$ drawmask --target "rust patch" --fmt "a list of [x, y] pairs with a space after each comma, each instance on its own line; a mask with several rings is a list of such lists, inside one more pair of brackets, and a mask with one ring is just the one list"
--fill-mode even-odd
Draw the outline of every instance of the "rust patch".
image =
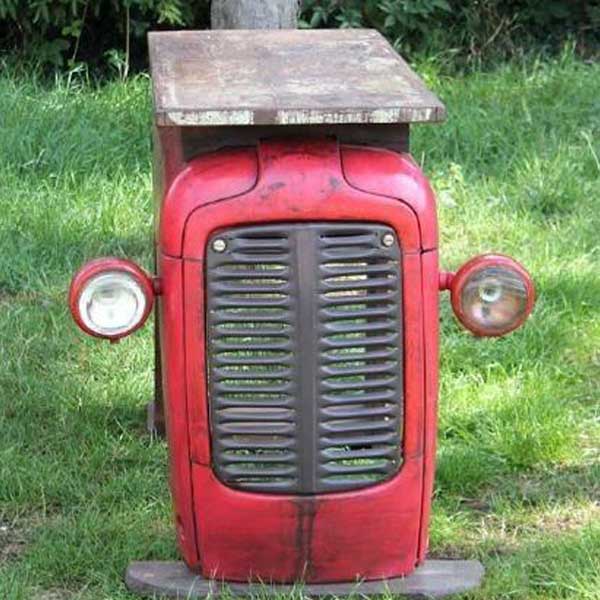
[[336, 190], [337, 189], [342, 185], [342, 181], [339, 178], [332, 176], [329, 179], [329, 183], [332, 190]]
[[313, 580], [312, 543], [315, 517], [318, 511], [318, 501], [315, 497], [309, 496], [294, 499], [298, 511], [295, 544], [297, 552], [297, 561], [295, 569], [297, 578], [301, 581], [308, 581]]
[[267, 192], [272, 193], [286, 186], [286, 182], [274, 182], [267, 187]]
[[280, 182], [275, 182], [269, 185], [261, 191], [260, 196], [261, 200], [266, 200], [274, 193], [286, 186], [285, 182], [278, 181]]
[[277, 109], [259, 108], [254, 110], [253, 121], [254, 125], [269, 124], [277, 122]]

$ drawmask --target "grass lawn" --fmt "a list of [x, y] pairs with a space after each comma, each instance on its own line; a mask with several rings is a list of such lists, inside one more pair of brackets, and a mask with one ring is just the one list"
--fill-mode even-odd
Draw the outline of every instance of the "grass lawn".
[[[451, 269], [478, 252], [495, 250], [514, 255], [532, 270], [539, 296], [536, 310], [525, 328], [503, 339], [476, 340], [460, 329], [443, 297], [439, 461], [432, 528], [431, 555], [482, 559], [487, 570], [483, 588], [465, 599], [600, 599], [600, 103], [600, 65], [585, 65], [567, 55], [552, 62], [531, 61], [455, 78], [441, 77], [431, 63], [418, 68], [447, 103], [450, 117], [446, 125], [414, 127], [413, 153], [432, 180], [439, 197], [442, 265]], [[71, 274], [85, 259], [107, 254], [127, 256], [151, 267], [152, 229], [149, 80], [144, 77], [96, 88], [60, 79], [50, 86], [5, 70], [0, 79], [0, 593], [1, 599], [129, 599], [121, 577], [129, 560], [176, 558], [166, 474], [166, 446], [145, 433], [145, 406], [152, 393], [153, 341], [150, 327], [113, 346], [82, 335], [69, 318], [65, 297]]]

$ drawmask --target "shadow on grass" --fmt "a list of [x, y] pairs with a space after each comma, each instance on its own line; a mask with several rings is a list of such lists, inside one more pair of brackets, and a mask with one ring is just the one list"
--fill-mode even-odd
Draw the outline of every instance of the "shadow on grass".
[[[0, 302], [7, 301], [33, 300], [44, 297], [49, 287], [54, 294], [57, 287], [63, 287], [66, 297], [70, 281], [79, 267], [89, 260], [101, 257], [112, 256], [134, 260], [151, 272], [153, 264], [152, 254], [153, 250], [152, 234], [142, 229], [138, 235], [116, 236], [108, 238], [104, 235], [93, 236], [86, 232], [77, 235], [71, 232], [57, 243], [55, 239], [50, 239], [43, 231], [36, 235], [30, 235], [26, 244], [15, 241], [14, 245], [5, 239], [3, 245], [6, 250], [4, 258], [0, 258]], [[10, 247], [20, 245], [23, 253], [15, 261]]]

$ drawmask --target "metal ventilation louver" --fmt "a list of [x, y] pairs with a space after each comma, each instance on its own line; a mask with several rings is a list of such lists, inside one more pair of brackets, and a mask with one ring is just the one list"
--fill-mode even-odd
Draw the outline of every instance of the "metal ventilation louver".
[[354, 489], [377, 483], [396, 473], [401, 463], [402, 415], [403, 410], [400, 249], [390, 227], [369, 223], [311, 223], [229, 228], [211, 237], [207, 251], [207, 310], [210, 408], [213, 468], [221, 480], [232, 487], [269, 492], [313, 493]]

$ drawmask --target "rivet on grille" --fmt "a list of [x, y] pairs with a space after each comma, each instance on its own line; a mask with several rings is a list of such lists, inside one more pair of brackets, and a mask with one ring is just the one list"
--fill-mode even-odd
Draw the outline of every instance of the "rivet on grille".
[[394, 244], [395, 240], [394, 236], [390, 233], [387, 233], [382, 236], [382, 242], [385, 247], [390, 247]]
[[222, 252], [226, 250], [227, 245], [225, 240], [221, 238], [218, 238], [213, 241], [212, 245], [212, 249], [216, 252]]

